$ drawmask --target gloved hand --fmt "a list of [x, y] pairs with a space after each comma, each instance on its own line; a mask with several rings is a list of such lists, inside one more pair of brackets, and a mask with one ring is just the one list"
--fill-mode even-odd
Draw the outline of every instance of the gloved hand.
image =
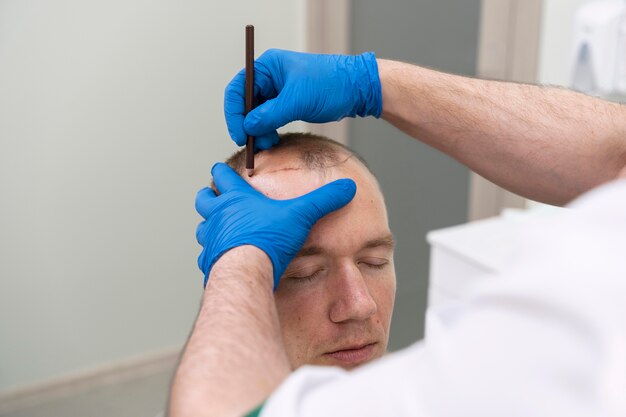
[[379, 118], [382, 111], [382, 92], [375, 55], [371, 51], [358, 56], [322, 55], [270, 49], [263, 54], [255, 61], [255, 99], [261, 104], [249, 113], [244, 120], [245, 98], [245, 70], [240, 71], [225, 88], [224, 111], [229, 134], [239, 147], [245, 145], [247, 133], [255, 137], [255, 148], [260, 149], [267, 149], [278, 142], [277, 128], [296, 120], [318, 123], [337, 121], [345, 117], [358, 115], [362, 117], [372, 115]]
[[205, 276], [204, 283], [205, 287], [212, 266], [220, 256], [230, 249], [243, 245], [253, 245], [264, 251], [272, 261], [275, 289], [285, 269], [301, 248], [314, 224], [325, 215], [348, 204], [355, 195], [356, 185], [352, 179], [343, 179], [337, 180], [298, 198], [287, 200], [273, 200], [258, 192], [225, 163], [217, 163], [211, 171], [216, 185], [221, 194], [217, 196], [211, 188], [204, 188], [198, 192], [196, 199], [196, 210], [205, 220], [200, 223], [196, 231], [196, 236], [203, 249], [197, 263]]

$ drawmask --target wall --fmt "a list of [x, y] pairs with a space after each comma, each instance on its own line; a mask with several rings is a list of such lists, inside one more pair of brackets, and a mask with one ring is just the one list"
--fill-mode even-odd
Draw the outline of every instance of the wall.
[[578, 8], [590, 0], [544, 0], [540, 44], [540, 50], [538, 76], [538, 81], [543, 84], [569, 86], [571, 82], [572, 70], [571, 66], [572, 60], [572, 48], [573, 30], [575, 14]]
[[244, 24], [253, 22], [256, 27], [258, 52], [270, 47], [304, 49], [304, 0], [218, 1], [113, 0], [109, 1], [58, 0], [53, 2], [0, 0], [0, 391], [21, 386], [123, 359], [182, 345], [197, 314], [203, 279], [195, 264], [199, 249], [193, 237], [198, 218], [194, 210], [194, 193], [208, 182], [210, 166], [234, 150], [224, 126], [222, 104], [224, 86], [244, 62]]
[[[405, 346], [422, 336], [427, 293], [429, 249], [425, 239], [426, 231], [465, 222], [468, 206], [468, 170], [449, 158], [408, 137], [385, 122], [368, 119], [354, 121], [351, 126], [350, 145], [365, 157], [378, 177], [386, 197], [392, 230], [397, 240], [396, 267], [398, 282], [396, 305], [392, 326], [390, 348], [395, 349]], [[352, 14], [352, 47], [354, 54], [372, 49], [380, 57], [407, 61], [456, 73], [471, 75], [475, 74], [480, 12], [480, 0], [407, 0], [388, 2], [373, 0], [353, 1]]]

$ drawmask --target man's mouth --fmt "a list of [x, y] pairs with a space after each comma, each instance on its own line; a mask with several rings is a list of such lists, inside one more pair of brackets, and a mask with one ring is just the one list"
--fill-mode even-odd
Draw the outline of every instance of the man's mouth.
[[326, 353], [325, 356], [330, 357], [344, 366], [355, 366], [372, 359], [376, 352], [375, 345], [376, 347], [377, 342], [368, 342], [370, 343], [359, 344], [343, 347], [338, 350]]

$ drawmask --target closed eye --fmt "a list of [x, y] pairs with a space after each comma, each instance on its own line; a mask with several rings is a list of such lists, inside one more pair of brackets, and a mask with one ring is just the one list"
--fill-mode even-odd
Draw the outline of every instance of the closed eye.
[[388, 260], [384, 260], [380, 259], [382, 260], [370, 261], [363, 261], [359, 262], [360, 265], [364, 265], [366, 268], [378, 270], [376, 269], [382, 269], [388, 266], [389, 265], [389, 261]]
[[295, 277], [298, 279], [303, 279], [310, 282], [311, 281], [318, 277], [320, 274], [321, 276], [322, 271], [320, 270], [321, 271], [317, 271], [313, 274], [308, 276], [300, 277]]
[[303, 271], [299, 273], [297, 272], [286, 277], [286, 278], [296, 280], [304, 280], [308, 282], [313, 280], [319, 277], [325, 270], [326, 269], [319, 269], [314, 272], [310, 274], [303, 274], [304, 271]]
[[368, 268], [375, 269], [382, 269], [387, 266], [387, 263], [381, 264], [372, 264], [366, 263], [366, 265]]

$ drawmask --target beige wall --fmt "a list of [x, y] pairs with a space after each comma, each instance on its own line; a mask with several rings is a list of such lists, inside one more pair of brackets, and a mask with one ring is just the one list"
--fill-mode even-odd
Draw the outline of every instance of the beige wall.
[[0, 1], [0, 391], [183, 344], [198, 307], [203, 279], [195, 264], [199, 250], [193, 234], [198, 220], [194, 210], [194, 193], [208, 181], [210, 166], [235, 149], [227, 137], [222, 111], [223, 88], [234, 72], [243, 66], [244, 24], [255, 23], [258, 52], [271, 47], [304, 49], [304, 0], [228, 1], [119, 0], [103, 1], [63, 0], [48, 2], [26, 0]]

